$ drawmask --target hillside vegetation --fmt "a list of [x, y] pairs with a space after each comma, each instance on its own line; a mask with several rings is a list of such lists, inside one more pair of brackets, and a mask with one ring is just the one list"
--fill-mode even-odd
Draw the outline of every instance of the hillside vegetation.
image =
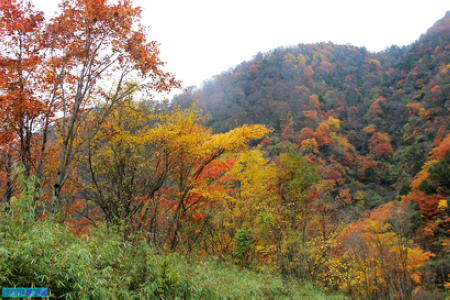
[[[450, 134], [450, 87], [449, 83], [450, 61], [450, 12], [437, 22], [413, 44], [401, 48], [394, 45], [377, 54], [349, 45], [336, 45], [330, 42], [281, 47], [267, 53], [258, 53], [254, 58], [206, 81], [201, 88], [190, 88], [172, 101], [184, 107], [193, 103], [202, 108], [205, 116], [204, 124], [213, 128], [213, 132], [221, 132], [246, 124], [264, 124], [276, 130], [259, 143], [259, 149], [274, 158], [291, 149], [305, 157], [310, 164], [317, 167], [323, 182], [328, 182], [328, 196], [333, 207], [346, 211], [340, 221], [353, 222], [346, 230], [375, 218], [394, 230], [401, 230], [401, 235], [433, 253], [433, 268], [438, 274], [436, 284], [442, 287], [448, 280], [447, 276], [450, 271], [448, 253], [450, 221], [449, 214]], [[401, 212], [404, 224], [394, 226], [391, 219], [396, 209]], [[338, 205], [337, 199], [344, 202]]]
[[127, 3], [110, 4], [105, 1], [66, 0], [59, 15], [47, 21], [27, 3], [12, 1], [0, 3], [0, 71], [0, 103], [5, 109], [0, 114], [0, 192], [3, 198], [0, 219], [0, 287], [47, 286], [54, 297], [130, 298], [315, 297], [390, 298], [438, 299], [449, 295], [450, 281], [450, 116], [450, 13], [433, 25], [418, 41], [404, 48], [393, 46], [377, 54], [363, 48], [329, 43], [305, 44], [274, 49], [209, 80], [200, 88], [189, 88], [169, 104], [137, 99], [181, 86], [172, 74], [163, 72], [157, 43], [146, 41], [146, 28], [140, 25], [140, 10]]
[[295, 278], [282, 278], [276, 271], [260, 267], [257, 272], [244, 269], [229, 263], [221, 263], [207, 256], [197, 256], [187, 257], [174, 253], [170, 254], [159, 252], [144, 242], [139, 235], [133, 243], [123, 242], [118, 234], [105, 234], [105, 230], [95, 230], [87, 237], [81, 238], [68, 231], [67, 227], [47, 222], [34, 222], [22, 216], [25, 222], [18, 224], [11, 221], [1, 212], [0, 230], [2, 259], [0, 263], [0, 287], [47, 287], [51, 298], [77, 299], [84, 298], [102, 299], [113, 298], [141, 299], [146, 298], [190, 298], [194, 299], [205, 298], [259, 298], [264, 297], [287, 298], [310, 298], [319, 297], [325, 299], [345, 299], [339, 295], [328, 296], [318, 289]]

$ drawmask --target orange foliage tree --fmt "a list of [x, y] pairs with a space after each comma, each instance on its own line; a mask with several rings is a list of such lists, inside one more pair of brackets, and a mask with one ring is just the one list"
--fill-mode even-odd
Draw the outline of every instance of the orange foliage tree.
[[387, 100], [384, 97], [380, 96], [372, 103], [369, 109], [370, 113], [371, 113], [373, 118], [377, 118], [383, 115], [384, 113], [382, 109], [381, 110], [380, 102]]
[[247, 76], [250, 77], [254, 77], [258, 74], [258, 70], [256, 66], [255, 65], [251, 65], [253, 66], [250, 66], [247, 72]]
[[[48, 153], [48, 142], [52, 131], [56, 128], [61, 137], [60, 151], [55, 171], [57, 175], [52, 185], [53, 190], [51, 215], [53, 218], [62, 205], [62, 189], [106, 117], [128, 97], [137, 90], [151, 97], [152, 91], [167, 91], [180, 85], [170, 74], [163, 72], [161, 68], [164, 64], [159, 58], [158, 44], [147, 40], [147, 28], [140, 24], [140, 8], [132, 6], [129, 0], [111, 5], [107, 1], [67, 0], [60, 5], [61, 13], [46, 23], [42, 13], [33, 11], [31, 5], [24, 1], [3, 1], [0, 6], [0, 38], [1, 42], [0, 67], [4, 75], [0, 80], [1, 98], [2, 107], [9, 108], [1, 114], [0, 136], [3, 141], [9, 143], [16, 139], [20, 145], [18, 155], [25, 167], [27, 177], [33, 171], [41, 180], [44, 172], [45, 157]], [[89, 115], [93, 111], [98, 112], [98, 122], [85, 126]], [[83, 138], [77, 135], [80, 128], [84, 128]], [[35, 134], [36, 128], [40, 128], [40, 134]]]
[[333, 287], [343, 292], [351, 294], [357, 297], [391, 297], [396, 298], [411, 297], [414, 291], [424, 285], [425, 266], [434, 254], [422, 250], [417, 246], [408, 241], [404, 236], [407, 232], [408, 226], [408, 218], [405, 204], [396, 202], [390, 202], [369, 212], [368, 216], [348, 225], [338, 238], [339, 242], [334, 253], [335, 257], [326, 262], [327, 269], [322, 275], [323, 285]]
[[394, 152], [391, 145], [391, 142], [387, 133], [376, 132], [378, 133], [374, 133], [369, 141], [370, 153], [376, 157], [379, 158], [383, 157], [386, 158], [390, 158], [390, 157]]

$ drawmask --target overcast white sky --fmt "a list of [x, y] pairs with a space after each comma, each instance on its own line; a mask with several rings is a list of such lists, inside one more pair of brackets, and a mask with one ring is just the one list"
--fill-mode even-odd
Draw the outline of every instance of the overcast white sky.
[[[134, 4], [143, 7], [143, 23], [150, 26], [150, 39], [160, 42], [161, 58], [167, 62], [166, 70], [175, 74], [178, 79], [182, 80], [184, 87], [199, 85], [205, 80], [251, 58], [259, 52], [266, 52], [279, 46], [295, 45], [299, 43], [331, 42], [339, 44], [351, 43], [356, 46], [364, 46], [371, 51], [379, 51], [394, 44], [401, 46], [412, 43], [450, 9], [450, 0], [380, 0], [376, 1], [358, 0], [299, 0], [295, 1], [231, 0], [224, 1], [200, 0], [133, 0]], [[43, 10], [50, 18], [57, 9], [58, 0], [33, 0], [37, 10]]]

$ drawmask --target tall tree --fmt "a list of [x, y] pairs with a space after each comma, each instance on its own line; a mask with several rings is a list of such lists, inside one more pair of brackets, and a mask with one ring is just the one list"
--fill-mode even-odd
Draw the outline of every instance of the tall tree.
[[0, 114], [0, 141], [3, 146], [0, 150], [5, 154], [10, 155], [11, 147], [20, 153], [20, 158], [25, 168], [26, 175], [29, 176], [32, 168], [31, 148], [33, 141], [33, 132], [38, 126], [38, 119], [44, 112], [44, 105], [36, 92], [42, 82], [39, 72], [42, 71], [43, 47], [44, 15], [40, 12], [34, 12], [30, 3], [18, 3], [14, 1], [1, 1], [0, 6], [0, 70], [2, 74], [0, 78], [0, 104], [2, 108]]
[[[166, 73], [160, 68], [165, 64], [159, 58], [158, 44], [147, 40], [147, 28], [140, 23], [141, 8], [132, 6], [132, 2], [125, 0], [111, 5], [105, 0], [65, 0], [60, 5], [61, 13], [46, 23], [42, 13], [34, 12], [29, 1], [2, 1], [0, 8], [1, 27], [0, 34], [1, 46], [0, 67], [8, 78], [0, 81], [2, 106], [10, 108], [0, 116], [3, 124], [0, 128], [0, 136], [10, 144], [17, 139], [21, 147], [17, 149], [26, 169], [27, 176], [34, 170], [39, 178], [43, 177], [44, 164], [50, 132], [56, 130], [61, 137], [61, 151], [53, 185], [51, 216], [53, 217], [62, 204], [62, 188], [105, 119], [109, 114], [135, 92], [139, 91], [143, 97], [151, 97], [154, 91], [162, 92], [181, 85], [170, 73]], [[97, 122], [87, 125], [88, 115], [95, 110], [98, 116]], [[35, 138], [34, 129], [39, 129], [40, 135]], [[77, 132], [83, 127], [84, 134], [80, 137]]]

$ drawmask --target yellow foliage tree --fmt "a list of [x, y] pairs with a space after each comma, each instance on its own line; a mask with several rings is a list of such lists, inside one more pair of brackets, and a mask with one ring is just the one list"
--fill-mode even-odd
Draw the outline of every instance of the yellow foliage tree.
[[319, 147], [317, 142], [315, 138], [310, 138], [312, 139], [306, 139], [301, 142], [301, 150], [308, 151], [309, 151], [312, 153], [318, 154], [319, 152]]
[[92, 201], [103, 210], [107, 223], [111, 225], [125, 224], [125, 236], [138, 229], [150, 233], [154, 242], [161, 246], [168, 243], [173, 250], [179, 241], [178, 235], [190, 235], [188, 240], [194, 241], [199, 233], [191, 229], [196, 224], [202, 224], [207, 218], [207, 209], [225, 195], [225, 178], [221, 175], [231, 167], [232, 163], [226, 156], [247, 152], [249, 140], [263, 138], [270, 130], [261, 125], [244, 126], [222, 134], [212, 135], [210, 130], [199, 124], [202, 118], [201, 112], [193, 108], [181, 110], [177, 107], [164, 111], [156, 110], [143, 103], [131, 103], [119, 109], [106, 120], [100, 135], [91, 143], [86, 167], [90, 171], [84, 176], [87, 178], [85, 188]]
[[395, 298], [402, 297], [411, 297], [414, 290], [424, 284], [425, 266], [433, 254], [425, 252], [402, 236], [407, 225], [407, 215], [404, 205], [397, 202], [390, 202], [371, 211], [369, 216], [349, 225], [339, 236], [340, 244], [336, 249], [334, 258], [327, 261], [327, 271], [322, 274], [323, 285], [334, 286], [341, 291], [361, 298], [374, 297], [391, 297]]

